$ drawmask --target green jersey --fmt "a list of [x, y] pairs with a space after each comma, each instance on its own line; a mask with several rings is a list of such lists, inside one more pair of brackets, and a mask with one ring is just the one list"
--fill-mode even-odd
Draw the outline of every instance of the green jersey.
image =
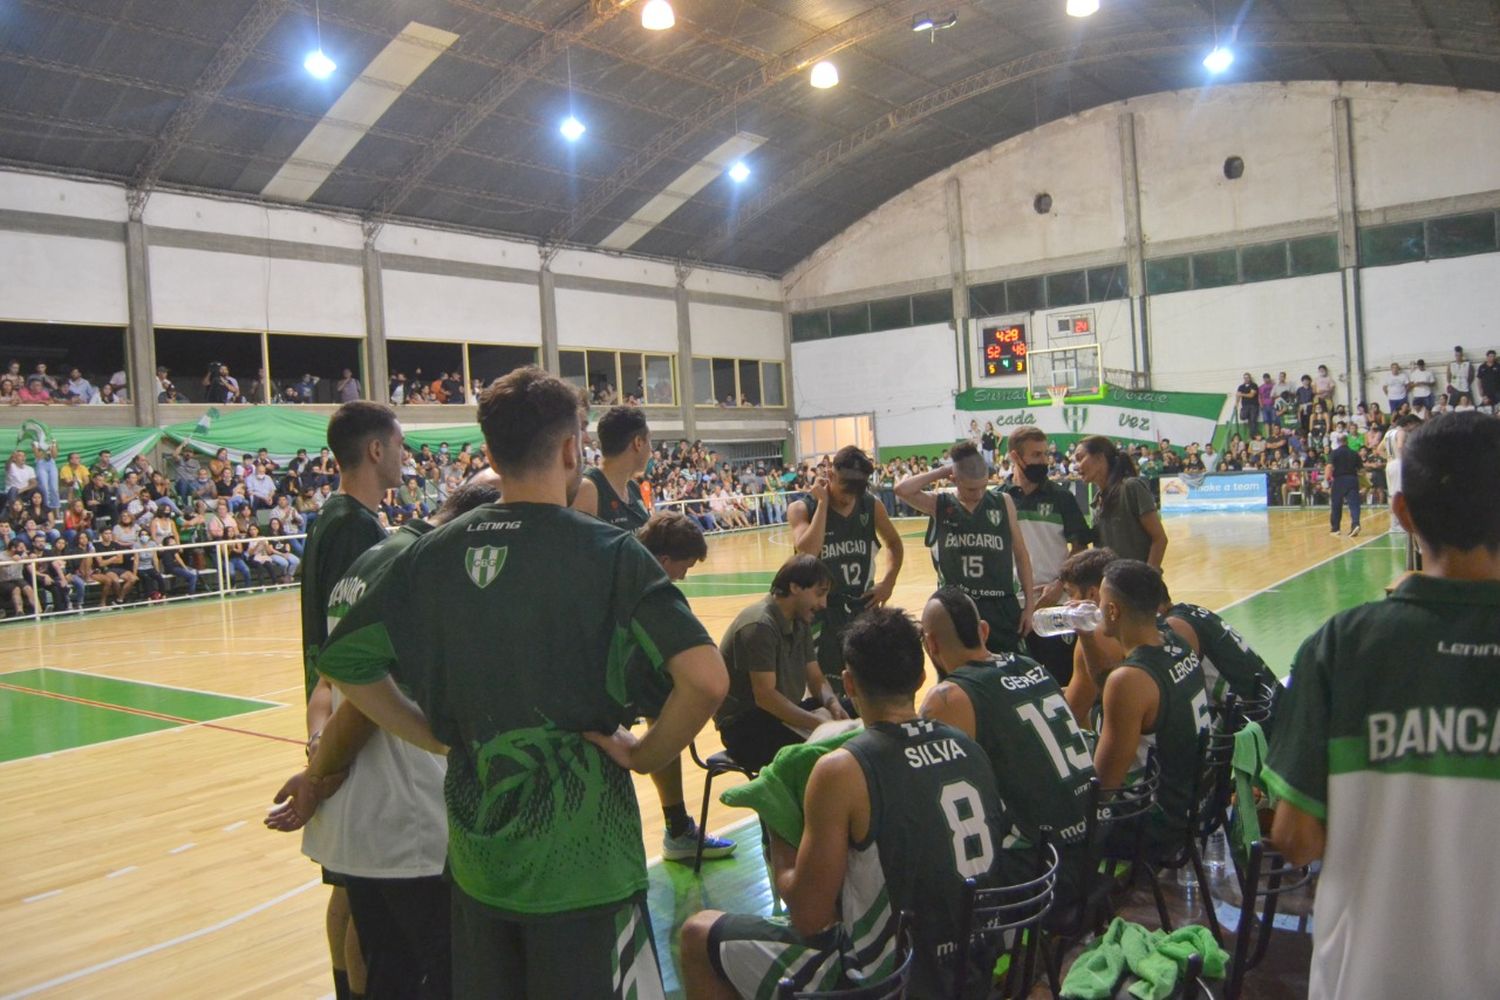
[[1049, 584], [1058, 578], [1062, 564], [1068, 558], [1071, 544], [1088, 545], [1092, 538], [1092, 533], [1072, 491], [1061, 484], [1048, 480], [1028, 494], [1015, 482], [1001, 489], [1011, 498], [1016, 508], [1018, 524], [1031, 562], [1033, 579], [1037, 585]]
[[1262, 683], [1275, 677], [1265, 663], [1236, 630], [1215, 613], [1200, 606], [1179, 602], [1169, 609], [1166, 616], [1179, 618], [1186, 622], [1198, 637], [1200, 661], [1212, 701], [1217, 704], [1223, 701], [1226, 690], [1241, 698], [1256, 698], [1260, 696]]
[[[837, 627], [852, 619], [863, 607], [861, 596], [872, 588], [876, 553], [879, 547], [875, 529], [875, 499], [867, 493], [860, 495], [849, 515], [841, 515], [830, 504], [819, 557], [828, 568], [833, 580], [827, 603], [826, 622]], [[810, 518], [816, 515], [817, 500], [808, 495], [804, 500]]]
[[956, 586], [976, 601], [1016, 596], [1013, 548], [1007, 505], [1003, 494], [987, 489], [973, 512], [966, 509], [955, 494], [943, 492], [935, 493], [936, 513], [929, 518], [926, 537], [940, 585]]
[[[1272, 792], [1326, 825], [1326, 844], [1318, 890], [1309, 993], [1314, 1000], [1339, 997], [1492, 996], [1500, 979], [1500, 955], [1491, 938], [1500, 878], [1493, 864], [1464, 862], [1493, 856], [1495, 831], [1500, 823], [1500, 583], [1460, 581], [1413, 574], [1405, 578], [1388, 598], [1339, 613], [1305, 641], [1298, 652], [1263, 776]], [[1416, 914], [1421, 914], [1423, 947], [1409, 948]]]
[[1011, 810], [1017, 831], [1034, 844], [1043, 825], [1051, 828], [1059, 845], [1081, 844], [1085, 833], [1086, 796], [1094, 771], [1090, 752], [1056, 681], [1044, 667], [1029, 658], [1005, 653], [985, 661], [966, 663], [943, 678], [961, 689], [973, 706], [976, 741], [988, 755], [1002, 799]]
[[[960, 925], [963, 881], [973, 877], [983, 887], [1023, 880], [1028, 869], [1025, 857], [1002, 846], [1011, 823], [983, 749], [957, 729], [931, 720], [915, 719], [900, 724], [876, 723], [842, 745], [860, 764], [870, 796], [870, 822], [866, 841], [851, 845], [840, 901], [842, 924], [851, 932], [854, 967], [867, 970], [866, 980], [887, 972], [894, 959], [895, 915], [904, 910], [915, 914], [914, 938], [918, 958], [913, 980], [914, 996], [947, 996], [955, 941]], [[986, 988], [990, 977], [980, 975], [977, 982]]]
[[649, 517], [638, 483], [633, 479], [627, 480], [626, 497], [620, 497], [608, 480], [602, 468], [590, 467], [583, 473], [597, 488], [597, 517], [604, 522], [626, 531], [633, 531], [645, 525]]
[[610, 732], [629, 719], [626, 664], [639, 650], [659, 672], [668, 659], [711, 640], [654, 558], [632, 536], [577, 512], [544, 503], [483, 505], [413, 542], [341, 622], [319, 657], [319, 669], [334, 680], [363, 685], [392, 673], [422, 708], [436, 737], [450, 747], [444, 794], [448, 811], [450, 871], [463, 893], [516, 917], [564, 912], [621, 902], [647, 885], [639, 813], [630, 776], [581, 736], [586, 732]]
[[305, 544], [301, 564], [301, 635], [304, 658], [305, 695], [310, 696], [318, 680], [317, 658], [319, 650], [330, 634], [329, 611], [334, 589], [361, 554], [387, 537], [387, 532], [372, 512], [352, 496], [335, 492], [329, 497], [314, 522]]
[[1174, 635], [1163, 637], [1163, 646], [1139, 646], [1126, 655], [1119, 669], [1134, 668], [1144, 671], [1155, 683], [1159, 694], [1155, 721], [1149, 730], [1142, 733], [1128, 780], [1132, 780], [1145, 769], [1148, 752], [1154, 747], [1160, 768], [1157, 808], [1150, 830], [1150, 841], [1158, 846], [1167, 844], [1184, 833], [1199, 756], [1199, 733], [1210, 725], [1207, 693], [1198, 656]]

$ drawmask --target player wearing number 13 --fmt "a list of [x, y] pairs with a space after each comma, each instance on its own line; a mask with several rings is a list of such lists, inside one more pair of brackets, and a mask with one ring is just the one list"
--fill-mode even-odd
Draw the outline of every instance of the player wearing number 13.
[[[960, 730], [916, 715], [914, 699], [924, 675], [921, 639], [913, 621], [899, 609], [879, 608], [862, 613], [846, 630], [844, 682], [868, 729], [821, 758], [811, 772], [804, 797], [805, 823], [800, 845], [789, 845], [772, 836], [772, 861], [791, 922], [704, 910], [683, 924], [681, 953], [687, 997], [771, 997], [781, 976], [791, 978], [800, 990], [822, 990], [877, 980], [893, 971], [896, 954], [895, 927], [901, 910], [915, 914], [912, 997], [948, 997], [965, 879], [974, 878], [982, 887], [1025, 880], [1034, 868], [1035, 854], [1001, 847], [1010, 823], [984, 751]], [[969, 980], [977, 996], [987, 992], [995, 955], [977, 955]]]
[[1157, 809], [1147, 829], [1148, 850], [1166, 848], [1182, 842], [1198, 760], [1199, 733], [1209, 725], [1208, 697], [1198, 656], [1174, 635], [1160, 630], [1156, 614], [1166, 592], [1159, 572], [1141, 561], [1120, 559], [1110, 563], [1104, 572], [1099, 601], [1103, 617], [1099, 632], [1118, 641], [1126, 651], [1123, 661], [1105, 674], [1101, 687], [1095, 769], [1104, 788], [1120, 787], [1144, 767], [1148, 751], [1154, 746], [1161, 770]]

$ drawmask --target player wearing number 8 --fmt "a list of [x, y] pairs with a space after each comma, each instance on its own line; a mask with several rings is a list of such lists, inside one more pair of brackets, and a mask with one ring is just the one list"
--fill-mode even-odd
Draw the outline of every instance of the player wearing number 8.
[[[771, 997], [781, 976], [791, 978], [801, 990], [824, 990], [880, 978], [893, 970], [896, 956], [895, 927], [899, 912], [913, 912], [916, 955], [911, 996], [948, 997], [965, 878], [975, 878], [981, 886], [1025, 880], [1034, 868], [1034, 852], [1005, 850], [1001, 845], [1011, 824], [983, 749], [955, 727], [917, 717], [914, 700], [924, 676], [921, 639], [914, 623], [902, 610], [880, 607], [861, 614], [846, 630], [844, 682], [868, 729], [821, 758], [812, 770], [804, 796], [805, 824], [800, 845], [789, 845], [772, 836], [771, 855], [791, 923], [704, 910], [683, 924], [681, 953], [687, 997]], [[975, 956], [969, 980], [977, 997], [988, 989], [994, 953]]]
[[975, 739], [989, 758], [1002, 799], [1011, 811], [1016, 830], [1025, 840], [1035, 843], [1043, 826], [1051, 828], [1063, 862], [1063, 877], [1058, 889], [1060, 903], [1065, 906], [1082, 885], [1088, 858], [1084, 850], [1086, 797], [1094, 769], [1089, 748], [1053, 676], [1038, 662], [1015, 654], [990, 655], [983, 643], [987, 629], [971, 599], [956, 588], [946, 587], [933, 594], [922, 615], [923, 644], [941, 679], [922, 702], [922, 716], [949, 724]]
[[1104, 788], [1123, 786], [1145, 766], [1148, 750], [1155, 747], [1161, 771], [1157, 809], [1147, 830], [1148, 845], [1159, 847], [1179, 843], [1184, 832], [1198, 759], [1199, 733], [1209, 725], [1208, 697], [1198, 656], [1172, 633], [1165, 633], [1158, 627], [1157, 614], [1166, 592], [1159, 571], [1141, 561], [1121, 559], [1111, 562], [1104, 572], [1099, 601], [1103, 617], [1099, 632], [1118, 641], [1126, 651], [1123, 661], [1104, 675], [1095, 718], [1099, 737], [1093, 764]]

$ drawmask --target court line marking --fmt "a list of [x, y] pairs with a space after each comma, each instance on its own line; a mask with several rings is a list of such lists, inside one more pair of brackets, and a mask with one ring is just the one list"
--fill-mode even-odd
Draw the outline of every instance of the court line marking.
[[[18, 693], [27, 694], [159, 720], [174, 723], [180, 727], [195, 726], [304, 746], [306, 741], [222, 725], [206, 720], [196, 720], [64, 694], [59, 692], [51, 692], [0, 682], [0, 690], [7, 690]], [[257, 712], [285, 706], [269, 706]], [[248, 712], [235, 715], [255, 714]]]
[[246, 820], [240, 820], [223, 827], [222, 832], [232, 832], [246, 825]]
[[[283, 703], [271, 701], [263, 698], [234, 695], [197, 688], [136, 679], [89, 671], [43, 665], [38, 667], [26, 668], [0, 673], [0, 679], [19, 673], [26, 673], [39, 670], [70, 674], [98, 679], [111, 680], [132, 684], [138, 684], [166, 690], [183, 691], [221, 698], [226, 698], [244, 701], [260, 701], [267, 707], [284, 707]], [[183, 657], [194, 655], [184, 653]]]
[[1, 996], [0, 1000], [20, 1000], [130, 962], [209, 935], [244, 921], [322, 884], [321, 878], [310, 880], [269, 900], [217, 922], [187, 933], [95, 964]]
[[64, 890], [60, 889], [55, 889], [24, 898], [23, 897], [22, 904], [29, 904], [61, 895]]
[[140, 869], [138, 865], [129, 865], [109, 873], [104, 877], [107, 879], [112, 879]]
[[168, 850], [168, 855], [176, 855], [187, 851], [197, 846], [195, 842], [190, 842]]
[[[1221, 612], [1228, 610], [1263, 594], [1275, 591], [1283, 585], [1320, 567], [1358, 551], [1368, 546], [1373, 542], [1387, 537], [1391, 532], [1388, 531], [1371, 537], [1350, 548], [1334, 554], [1225, 605], [1215, 610]], [[1388, 549], [1393, 547], [1380, 547]]]

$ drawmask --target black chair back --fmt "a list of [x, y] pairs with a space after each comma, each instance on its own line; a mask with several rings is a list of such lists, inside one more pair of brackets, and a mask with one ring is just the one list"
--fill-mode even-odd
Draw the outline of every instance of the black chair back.
[[[1310, 868], [1289, 865], [1282, 855], [1257, 840], [1251, 846], [1242, 886], [1242, 900], [1237, 933], [1224, 995], [1226, 1000], [1236, 1000], [1241, 994], [1246, 974], [1263, 960], [1269, 946], [1280, 894], [1305, 887], [1313, 880]], [[1260, 915], [1256, 914], [1257, 900], [1263, 900]], [[1250, 947], [1254, 938], [1253, 955]]]
[[904, 912], [897, 917], [896, 940], [898, 964], [892, 974], [877, 982], [837, 991], [799, 992], [793, 980], [783, 979], [779, 981], [776, 992], [777, 1000], [901, 1000], [907, 996], [913, 971], [914, 949], [912, 944], [911, 915]]
[[[1010, 885], [981, 889], [975, 879], [966, 879], [954, 963], [952, 997], [961, 1000], [968, 989], [972, 955], [977, 946], [982, 955], [989, 955], [992, 938], [1009, 932], [1012, 936], [1011, 959], [1005, 995], [1026, 996], [1034, 976], [1041, 923], [1052, 907], [1060, 864], [1059, 852], [1051, 842], [1052, 830], [1043, 826], [1037, 845], [1038, 875]], [[1021, 971], [1017, 980], [1018, 958]]]

